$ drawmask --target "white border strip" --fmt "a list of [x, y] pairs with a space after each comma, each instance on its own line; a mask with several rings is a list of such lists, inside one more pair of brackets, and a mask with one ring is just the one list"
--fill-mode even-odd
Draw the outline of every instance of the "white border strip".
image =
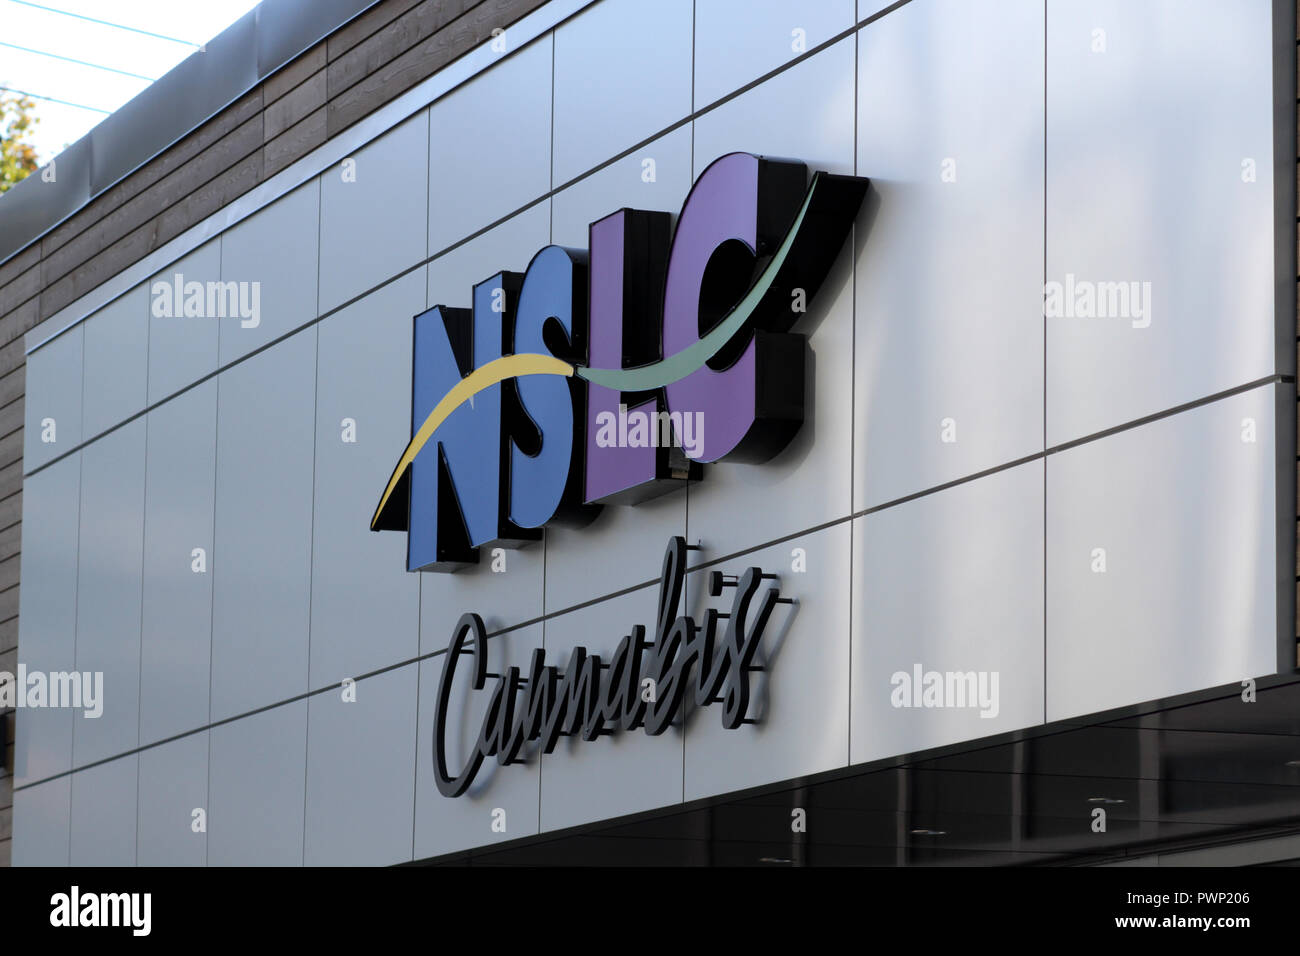
[[[33, 328], [25, 337], [25, 355], [30, 355], [193, 250], [297, 188], [510, 55], [598, 0], [550, 0], [507, 29], [507, 50], [501, 54], [492, 49], [492, 40], [485, 41], [406, 93], [372, 113], [255, 188], [234, 200], [152, 253], [123, 270]], [[56, 332], [44, 332], [50, 325], [58, 325]]]

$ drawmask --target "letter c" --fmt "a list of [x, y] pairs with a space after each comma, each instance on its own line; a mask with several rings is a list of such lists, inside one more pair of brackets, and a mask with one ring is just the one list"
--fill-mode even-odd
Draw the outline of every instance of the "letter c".
[[[435, 779], [439, 792], [448, 797], [458, 797], [470, 787], [485, 758], [482, 750], [476, 745], [473, 753], [459, 774], [454, 776], [448, 772], [446, 739], [447, 719], [452, 682], [460, 654], [472, 653], [472, 690], [482, 690], [486, 682], [486, 634], [484, 624], [480, 616], [474, 613], [464, 613], [457, 623], [447, 650], [437, 696], [433, 748]], [[472, 635], [472, 650], [466, 646]]]

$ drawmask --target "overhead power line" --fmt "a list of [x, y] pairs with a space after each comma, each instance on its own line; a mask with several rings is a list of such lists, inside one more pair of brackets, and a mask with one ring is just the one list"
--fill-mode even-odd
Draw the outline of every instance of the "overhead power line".
[[8, 92], [31, 98], [69, 106], [102, 114], [109, 115], [110, 111], [56, 98], [44, 96], [8, 87], [0, 86], [0, 92]]
[[146, 76], [123, 70], [49, 52], [25, 47], [0, 40], [0, 46], [33, 54], [56, 59], [117, 74], [146, 81], [153, 82], [156, 78]]
[[201, 48], [202, 44], [144, 30], [137, 28], [90, 17], [68, 11], [46, 6], [26, 0], [10, 0], [10, 2], [49, 12], [55, 13], [93, 23], [127, 31], [146, 36], [183, 45], [197, 49]]

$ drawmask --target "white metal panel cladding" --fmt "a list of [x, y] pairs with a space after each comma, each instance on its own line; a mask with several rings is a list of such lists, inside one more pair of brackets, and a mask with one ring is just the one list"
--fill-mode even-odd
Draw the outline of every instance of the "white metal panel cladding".
[[824, 0], [811, 4], [797, 0], [696, 0], [694, 21], [695, 49], [694, 106], [698, 109], [778, 68], [803, 53], [850, 29], [854, 18], [854, 0]]
[[1271, 8], [1270, 0], [1126, 3], [1121, 0], [1070, 0], [1048, 4], [1047, 281], [1062, 284], [1062, 307], [1047, 322], [1047, 440], [1051, 446], [1274, 374], [1280, 366], [1274, 339], [1274, 203]]
[[139, 755], [138, 813], [136, 859], [139, 866], [203, 866], [207, 857], [207, 828], [196, 828], [195, 809], [206, 810], [208, 795], [209, 732], [205, 731], [182, 737], [141, 751]]
[[1048, 719], [1058, 719], [1242, 680], [1274, 671], [1276, 654], [1275, 479], [1274, 417], [1277, 386], [1268, 385], [1067, 450], [1047, 460], [1048, 629], [1047, 636]]
[[26, 380], [23, 466], [26, 471], [30, 471], [77, 447], [81, 440], [83, 357], [84, 326], [70, 331], [57, 342], [29, 357], [26, 366]]
[[181, 276], [181, 294], [187, 282], [201, 283], [206, 291], [207, 284], [221, 279], [222, 237], [206, 244], [151, 278], [148, 284], [151, 294], [148, 345], [148, 400], [152, 405], [217, 369], [220, 327], [213, 321], [184, 319], [183, 307], [176, 309], [178, 293], [173, 291], [170, 317], [154, 313], [155, 294], [165, 295], [156, 284], [177, 288], [177, 275]]
[[651, 5], [629, 0], [605, 0], [554, 30], [555, 65], [552, 188], [557, 187], [688, 115], [691, 109], [692, 27], [693, 4], [688, 0], [667, 0]]
[[[102, 713], [97, 717], [85, 717], [86, 707], [76, 712], [73, 723], [73, 765], [83, 766], [135, 748], [138, 744], [141, 619], [145, 482], [145, 420], [138, 418], [85, 448], [80, 454], [82, 467], [76, 596], [77, 614], [75, 666], [83, 685], [99, 686], [102, 673]], [[106, 695], [112, 693], [112, 706]]]
[[[122, 364], [81, 357], [88, 324], [33, 352], [28, 371], [21, 659], [30, 667], [70, 668], [95, 647], [108, 674], [103, 728], [76, 737], [117, 766], [140, 761], [136, 798], [73, 758], [73, 713], [32, 709], [18, 719], [15, 863], [107, 862], [391, 863], [437, 855], [1274, 671], [1278, 433], [1274, 383], [1209, 402], [1285, 368], [1273, 351], [1269, 4], [1194, 2], [1197, 15], [1148, 20], [1165, 7], [1008, 0], [993, 13], [952, 0], [856, 4], [860, 28], [810, 56], [793, 51], [791, 30], [805, 28], [809, 50], [845, 32], [843, 2], [794, 24], [795, 5], [772, 2], [727, 33], [728, 2], [599, 2], [356, 153], [356, 182], [332, 167], [157, 276], [265, 282], [262, 321], [148, 318], [148, 334], [113, 342]], [[468, 306], [472, 285], [502, 270], [521, 271], [548, 241], [585, 248], [587, 224], [623, 206], [677, 212], [696, 174], [730, 150], [751, 150], [873, 179], [865, 211], [800, 329], [809, 335], [811, 411], [798, 438], [769, 465], [710, 465], [701, 484], [636, 507], [610, 507], [586, 529], [548, 527], [544, 540], [454, 575], [405, 573], [399, 537], [370, 535], [364, 525], [409, 426], [411, 314], [432, 305]], [[526, 665], [534, 647], [559, 664], [578, 643], [608, 652], [633, 624], [654, 625], [656, 579], [669, 534], [702, 544], [689, 563], [732, 572], [752, 564], [781, 574], [781, 593], [799, 601], [766, 635], [771, 668], [755, 685], [763, 723], [726, 731], [710, 706], [664, 734], [568, 744], [523, 765], [488, 766], [466, 796], [440, 797], [431, 770], [434, 701], [452, 626], [465, 610], [484, 615], [493, 670]], [[1083, 281], [1140, 280], [1180, 283], [1146, 328], [1103, 331], [1043, 315], [1044, 284], [1062, 270]], [[90, 599], [113, 582], [86, 560], [78, 599], [78, 546], [90, 557], [144, 493], [144, 612]], [[131, 368], [148, 368], [148, 401], [156, 404], [220, 368], [216, 378], [149, 411], [144, 488], [98, 466], [87, 491], [81, 471], [147, 423], [104, 434], [139, 409]], [[894, 693], [915, 668], [998, 678], [996, 717]], [[139, 807], [133, 845], [89, 842], [94, 793]], [[474, 741], [487, 700], [459, 688], [452, 710], [457, 748]], [[701, 570], [687, 577], [689, 612], [724, 603], [704, 596]], [[1099, 122], [1071, 83], [1113, 105], [1115, 122]], [[209, 547], [206, 579], [190, 571], [191, 547]], [[143, 738], [94, 749], [139, 721]], [[39, 442], [42, 418], [58, 419], [58, 443]], [[472, 132], [509, 115], [519, 121], [480, 139]], [[216, 622], [210, 675], [202, 614]], [[1107, 547], [1108, 571], [1091, 571], [1092, 548]], [[1128, 430], [1099, 432], [1153, 413], [1160, 419]], [[252, 351], [322, 314], [322, 324]], [[197, 807], [208, 813], [208, 834], [190, 828]], [[343, 419], [356, 420], [358, 442], [342, 441]], [[351, 704], [338, 683], [357, 677]], [[1109, 46], [1092, 53], [1099, 23]]]
[[[214, 866], [256, 865], [295, 866], [304, 860], [304, 804], [308, 701], [298, 700], [234, 721], [214, 726], [210, 733], [208, 801], [207, 863]], [[191, 834], [182, 830], [174, 839], [185, 840]]]
[[[316, 374], [316, 427], [312, 532], [312, 570], [309, 687], [319, 687], [412, 658], [418, 654], [420, 582], [416, 575], [394, 576], [390, 569], [406, 560], [402, 537], [372, 534], [367, 526], [372, 488], [385, 482], [391, 470], [391, 448], [401, 446], [409, 436], [411, 344], [410, 318], [424, 309], [425, 277], [420, 269], [320, 322]], [[356, 639], [362, 632], [371, 636], [363, 642]]]
[[[1039, 723], [1043, 718], [1043, 463], [1037, 460], [854, 519], [853, 578], [853, 650], [852, 759], [854, 763], [991, 735]], [[929, 673], [943, 675], [944, 695], [931, 697], [924, 692]]]
[[[71, 808], [71, 775], [66, 775], [32, 786], [15, 790], [13, 807], [15, 823], [11, 861], [13, 866], [65, 866], [68, 862]], [[118, 865], [125, 865], [125, 861], [117, 860]]]
[[311, 572], [312, 499], [317, 327], [313, 326], [222, 374], [218, 380], [217, 441], [214, 534], [212, 562], [213, 586], [211, 719], [218, 720], [270, 704], [307, 690]]
[[691, 489], [642, 502], [634, 508], [610, 506], [589, 526], [579, 529], [551, 526], [546, 530], [546, 610], [553, 613], [587, 602], [596, 594], [607, 594], [656, 579], [660, 573], [664, 544], [670, 536], [688, 534], [687, 507]]
[[308, 865], [384, 865], [411, 858], [417, 758], [416, 727], [418, 664], [412, 664], [368, 678], [352, 701], [342, 692], [315, 695], [309, 699], [304, 861]]
[[[260, 347], [318, 316], [320, 180], [315, 179], [291, 192], [258, 215], [223, 233], [221, 249], [221, 281], [238, 283], [241, 296], [239, 318], [219, 325], [219, 359], [223, 365]], [[255, 301], [251, 294], [250, 282], [258, 282], [258, 293]]]
[[693, 130], [686, 124], [654, 140], [632, 154], [604, 166], [589, 176], [555, 193], [552, 199], [551, 242], [567, 247], [584, 248], [588, 245], [588, 229], [591, 222], [623, 207], [677, 213], [689, 192], [694, 179], [692, 168]]
[[216, 445], [217, 381], [210, 380], [149, 412], [147, 419], [140, 684], [140, 742], [145, 745], [205, 725], [209, 717], [212, 604], [212, 568]]
[[871, 207], [857, 229], [854, 390], [854, 509], [876, 506], [1043, 450], [1043, 4], [1034, 0], [1001, 1], [994, 27], [984, 6], [953, 0], [908, 4], [861, 30], [858, 37], [857, 173], [872, 177]]
[[321, 175], [319, 306], [322, 310], [335, 308], [427, 257], [428, 238], [428, 110], [422, 112]]
[[[25, 528], [42, 528], [41, 535], [29, 534], [21, 558], [26, 577], [20, 593], [20, 660], [28, 668], [42, 673], [71, 671], [75, 665], [77, 593], [77, 555], [79, 532], [81, 461], [78, 454], [60, 460], [24, 482], [23, 516]], [[15, 723], [14, 783], [17, 789], [71, 770], [74, 712], [70, 709], [40, 708], [25, 711]]]
[[135, 863], [137, 840], [137, 816], [138, 752], [84, 769], [70, 778], [72, 782], [69, 849], [69, 863], [73, 866], [97, 866], [130, 865]]
[[437, 252], [548, 191], [551, 172], [552, 37], [548, 34], [503, 61], [498, 67], [434, 104], [429, 111], [429, 183], [428, 250]]
[[147, 395], [149, 308], [148, 287], [142, 284], [88, 319], [84, 331], [85, 338], [82, 422], [86, 435], [98, 434], [145, 408]]

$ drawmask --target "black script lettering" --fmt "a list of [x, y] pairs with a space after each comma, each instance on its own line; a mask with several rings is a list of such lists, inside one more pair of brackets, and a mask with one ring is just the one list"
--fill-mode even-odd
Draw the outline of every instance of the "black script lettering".
[[[534, 650], [525, 678], [515, 666], [496, 678], [473, 751], [458, 775], [448, 770], [446, 739], [452, 682], [462, 656], [471, 655], [471, 691], [482, 692], [487, 687], [485, 628], [479, 615], [463, 614], [452, 634], [438, 691], [434, 745], [435, 778], [440, 792], [453, 797], [465, 793], [487, 757], [495, 756], [502, 766], [522, 761], [525, 745], [536, 740], [544, 754], [552, 752], [560, 736], [577, 736], [589, 742], [602, 735], [641, 728], [649, 735], [661, 734], [678, 720], [685, 697], [690, 691], [698, 707], [721, 702], [723, 727], [734, 729], [745, 723], [750, 699], [749, 672], [780, 592], [774, 584], [759, 594], [764, 575], [760, 568], [749, 567], [734, 581], [735, 593], [728, 615], [708, 608], [702, 628], [691, 616], [679, 614], [686, 572], [685, 539], [671, 538], [664, 556], [653, 642], [647, 640], [645, 625], [632, 626], [607, 663], [581, 646], [573, 648], [563, 673], [545, 662], [544, 649]], [[653, 701], [643, 700], [640, 686], [644, 676], [655, 682]]]
[[[482, 619], [475, 613], [464, 613], [459, 620], [447, 650], [438, 692], [437, 705], [438, 724], [434, 734], [434, 759], [435, 779], [439, 790], [444, 796], [453, 797], [461, 795], [472, 783], [484, 759], [483, 751], [477, 745], [459, 775], [453, 775], [448, 771], [445, 735], [453, 676], [460, 658], [464, 653], [472, 654], [472, 690], [482, 690], [486, 682], [486, 632]], [[464, 645], [472, 638], [472, 649]]]
[[726, 662], [716, 669], [723, 672], [722, 694], [724, 707], [722, 721], [725, 728], [736, 729], [744, 722], [748, 708], [750, 691], [748, 675], [760, 641], [778, 597], [777, 591], [771, 587], [764, 592], [751, 626], [747, 628], [751, 606], [762, 576], [761, 569], [751, 567], [742, 574], [737, 586], [737, 592], [720, 651]]

